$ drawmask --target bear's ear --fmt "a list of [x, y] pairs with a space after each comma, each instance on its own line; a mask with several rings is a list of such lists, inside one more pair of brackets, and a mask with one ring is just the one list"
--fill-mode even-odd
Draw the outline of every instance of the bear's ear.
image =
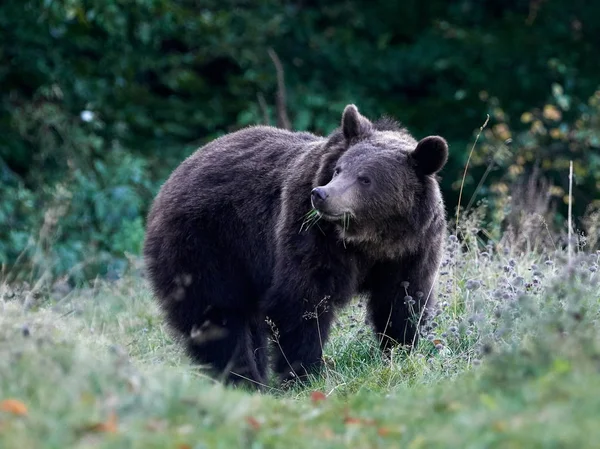
[[434, 174], [441, 170], [447, 162], [448, 156], [448, 145], [445, 139], [439, 136], [428, 136], [419, 141], [415, 150], [410, 154], [410, 158], [412, 161], [416, 170], [423, 175], [429, 175]]
[[361, 115], [355, 105], [351, 104], [345, 107], [342, 119], [342, 128], [345, 139], [349, 142], [370, 133], [372, 128], [372, 124], [368, 119]]

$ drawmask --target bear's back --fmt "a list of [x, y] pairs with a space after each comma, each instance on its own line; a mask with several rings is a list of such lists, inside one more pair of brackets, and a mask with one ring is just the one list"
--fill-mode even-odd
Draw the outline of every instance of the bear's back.
[[221, 137], [200, 148], [177, 167], [161, 189], [151, 209], [147, 227], [148, 254], [155, 258], [167, 247], [180, 252], [194, 251], [192, 242], [205, 240], [214, 242], [215, 248], [236, 258], [263, 288], [270, 282], [270, 267], [274, 258], [272, 244], [281, 207], [281, 193], [289, 176], [289, 171], [296, 161], [314, 150], [316, 159], [320, 158], [317, 146], [325, 140], [309, 133], [296, 133], [264, 126], [257, 126], [244, 129]]
[[176, 168], [161, 189], [149, 218], [149, 223], [158, 212], [153, 209], [160, 209], [160, 213], [175, 209], [191, 211], [200, 211], [205, 204], [208, 208], [219, 203], [231, 203], [244, 210], [247, 202], [256, 203], [258, 198], [262, 197], [262, 204], [274, 206], [268, 198], [277, 195], [280, 190], [286, 170], [299, 158], [324, 139], [309, 133], [291, 132], [267, 126], [253, 126], [223, 136], [210, 142], [197, 150]]

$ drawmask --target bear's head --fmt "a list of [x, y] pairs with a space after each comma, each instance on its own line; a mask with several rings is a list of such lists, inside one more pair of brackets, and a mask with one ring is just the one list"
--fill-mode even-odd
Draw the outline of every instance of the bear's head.
[[435, 176], [444, 166], [448, 157], [448, 144], [441, 136], [429, 136], [417, 142], [406, 130], [388, 120], [373, 123], [359, 113], [355, 105], [348, 105], [343, 113], [341, 130], [329, 138], [336, 142], [338, 156], [327, 160], [328, 167], [321, 174], [321, 181], [326, 178], [325, 184], [316, 186], [311, 193], [311, 203], [322, 219], [337, 223], [345, 238], [350, 241], [373, 240], [384, 240], [384, 234], [403, 227], [402, 234], [410, 231], [407, 227], [425, 225], [429, 217], [443, 209], [439, 187]]

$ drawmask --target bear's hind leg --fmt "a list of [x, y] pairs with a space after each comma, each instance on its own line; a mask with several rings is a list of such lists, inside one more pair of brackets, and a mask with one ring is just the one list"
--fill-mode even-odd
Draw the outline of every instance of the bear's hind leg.
[[259, 369], [255, 358], [253, 337], [249, 322], [239, 316], [221, 315], [220, 319], [212, 321], [206, 320], [199, 326], [193, 328], [187, 342], [187, 352], [193, 361], [210, 369], [216, 378], [223, 380], [228, 384], [236, 385], [245, 384], [254, 388], [258, 388], [264, 384], [264, 376]]

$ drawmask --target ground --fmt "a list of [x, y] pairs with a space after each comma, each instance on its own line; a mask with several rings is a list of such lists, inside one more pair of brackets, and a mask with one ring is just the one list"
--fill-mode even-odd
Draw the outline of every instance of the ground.
[[596, 447], [600, 432], [596, 417], [600, 406], [600, 379], [598, 375], [600, 294], [597, 253], [578, 253], [570, 266], [562, 250], [539, 256], [477, 245], [471, 236], [462, 247], [451, 236], [438, 281], [442, 309], [433, 326], [413, 353], [394, 352], [391, 359], [381, 360], [376, 343], [364, 323], [364, 308], [358, 297], [336, 324], [325, 350], [327, 369], [307, 387], [284, 391], [275, 389], [263, 394], [225, 388], [196, 372], [168, 335], [144, 280], [136, 276], [75, 290], [60, 300], [2, 287], [0, 303], [0, 448], [94, 448], [333, 447], [380, 448], [483, 447]]

